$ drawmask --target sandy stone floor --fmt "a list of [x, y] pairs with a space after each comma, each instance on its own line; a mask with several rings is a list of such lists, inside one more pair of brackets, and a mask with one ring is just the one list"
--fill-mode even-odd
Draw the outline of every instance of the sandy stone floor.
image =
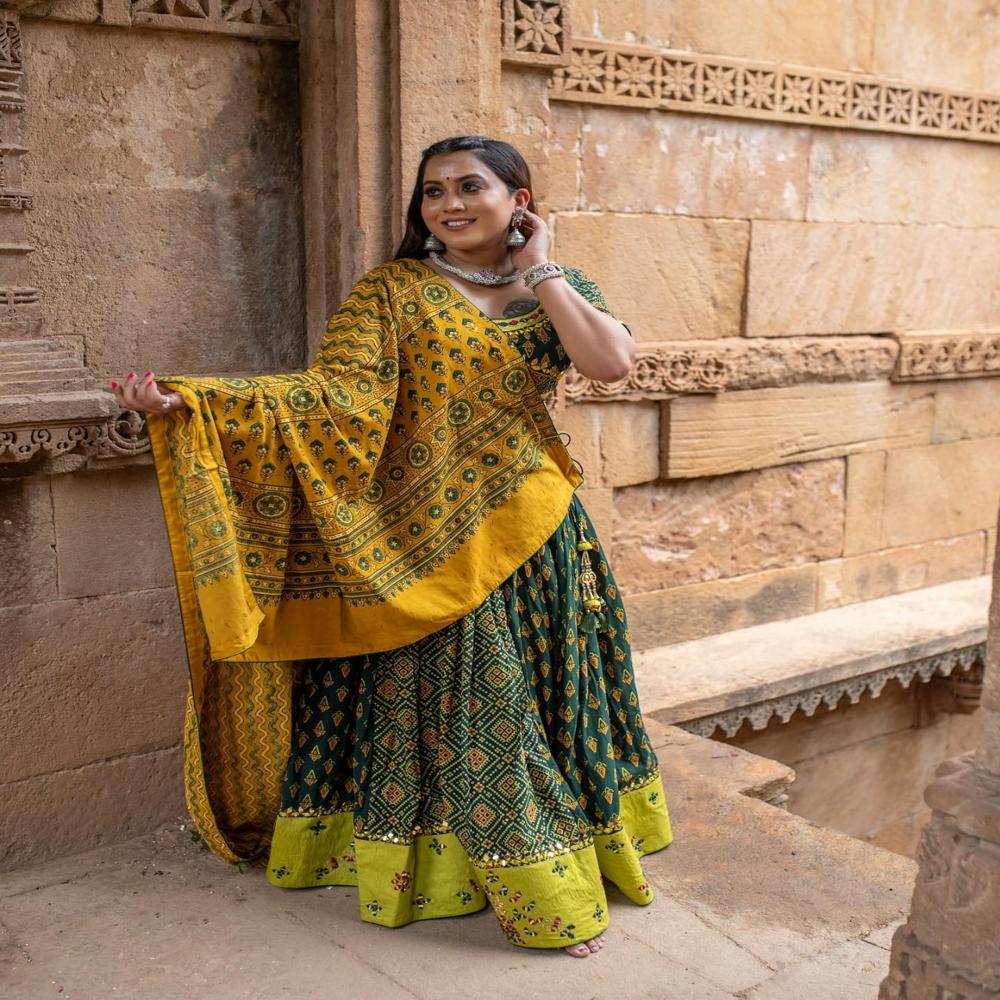
[[218, 861], [191, 841], [180, 821], [131, 841], [0, 876], [0, 997], [153, 1000], [319, 1000], [515, 998], [669, 998], [673, 1000], [873, 1000], [888, 966], [890, 936], [909, 903], [914, 867], [910, 861], [808, 823], [751, 797], [781, 778], [782, 765], [672, 729], [664, 729], [656, 742], [670, 786], [676, 843], [644, 863], [658, 897], [648, 908], [635, 907], [618, 895], [610, 897], [612, 923], [605, 950], [585, 960], [508, 946], [490, 912], [390, 930], [360, 923], [354, 889], [281, 890], [267, 884], [260, 870], [239, 871]]

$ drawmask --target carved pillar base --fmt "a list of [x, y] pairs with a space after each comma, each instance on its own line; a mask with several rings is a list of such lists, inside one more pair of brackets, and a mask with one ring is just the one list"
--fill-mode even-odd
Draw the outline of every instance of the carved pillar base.
[[928, 786], [924, 796], [934, 812], [922, 835], [918, 855], [920, 867], [908, 921], [894, 934], [889, 975], [880, 987], [879, 1000], [986, 1000], [1000, 996], [1000, 850], [1000, 777], [975, 768], [975, 755], [971, 753], [944, 763], [938, 770], [938, 779]]

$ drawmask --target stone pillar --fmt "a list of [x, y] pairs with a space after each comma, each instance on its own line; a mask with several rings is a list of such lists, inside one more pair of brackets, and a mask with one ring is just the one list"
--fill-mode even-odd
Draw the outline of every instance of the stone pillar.
[[918, 853], [919, 870], [908, 921], [894, 934], [889, 975], [881, 984], [880, 1000], [984, 1000], [1000, 996], [1000, 766], [1000, 560], [995, 561], [978, 748], [972, 753], [946, 762], [939, 768], [937, 779], [924, 792], [933, 814], [922, 835]]
[[28, 256], [33, 250], [26, 237], [25, 212], [31, 209], [32, 199], [23, 182], [24, 157], [28, 151], [22, 142], [22, 120], [28, 104], [23, 88], [22, 50], [18, 3], [0, 6], [0, 462], [24, 462], [38, 455], [51, 459], [81, 448], [95, 452], [108, 445], [109, 418], [118, 411], [113, 395], [96, 389], [93, 379], [71, 348], [47, 336], [43, 328], [39, 290], [30, 284]]
[[307, 258], [307, 324], [310, 356], [323, 334], [326, 322], [360, 274], [391, 256], [403, 232], [404, 217], [421, 149], [435, 140], [455, 134], [498, 134], [502, 111], [500, 5], [494, 0], [351, 0], [305, 0], [300, 15], [300, 59], [302, 90], [304, 187]]

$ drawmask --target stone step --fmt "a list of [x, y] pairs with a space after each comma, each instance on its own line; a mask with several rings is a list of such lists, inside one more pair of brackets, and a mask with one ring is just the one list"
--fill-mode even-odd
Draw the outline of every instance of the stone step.
[[62, 349], [49, 341], [0, 341], [0, 356], [5, 358], [17, 355], [32, 355], [48, 353], [56, 349]]
[[27, 372], [47, 370], [56, 368], [85, 371], [84, 367], [75, 358], [64, 352], [47, 355], [40, 354], [14, 358], [8, 357], [0, 358], [0, 373], [13, 372]]
[[731, 736], [745, 719], [761, 730], [774, 715], [784, 718], [798, 707], [810, 714], [824, 701], [832, 708], [845, 693], [854, 703], [866, 689], [876, 695], [890, 678], [909, 686], [910, 681], [968, 669], [984, 652], [991, 579], [984, 575], [666, 646], [634, 652], [633, 663], [645, 715], [665, 724], [680, 725], [704, 736], [720, 727]]
[[46, 377], [24, 378], [22, 374], [17, 376], [0, 374], [0, 391], [3, 395], [37, 393], [51, 393], [66, 390], [79, 390], [91, 388], [93, 384], [93, 378], [85, 372], [73, 371], [63, 375], [49, 372]]

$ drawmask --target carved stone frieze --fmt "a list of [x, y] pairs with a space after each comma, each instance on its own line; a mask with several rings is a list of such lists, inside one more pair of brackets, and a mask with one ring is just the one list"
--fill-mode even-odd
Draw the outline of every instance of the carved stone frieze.
[[895, 381], [907, 381], [979, 377], [1000, 374], [1000, 330], [981, 331], [939, 331], [896, 333], [900, 346], [898, 361], [891, 377]]
[[[69, 3], [58, 0], [18, 0], [17, 6], [25, 16], [111, 26], [222, 33], [278, 41], [298, 42], [300, 0], [79, 0]], [[11, 6], [10, 0], [4, 0], [5, 6]]]
[[37, 457], [54, 458], [74, 452], [92, 458], [100, 459], [136, 457], [151, 451], [145, 419], [141, 414], [133, 411], [124, 411], [116, 416], [90, 422], [50, 423], [40, 426], [7, 427], [0, 429], [0, 460], [28, 461]]
[[878, 670], [871, 673], [830, 682], [789, 694], [678, 723], [680, 727], [699, 736], [709, 737], [719, 728], [729, 737], [734, 736], [744, 722], [749, 722], [754, 730], [763, 730], [775, 716], [786, 724], [798, 709], [811, 717], [822, 703], [832, 711], [846, 694], [850, 704], [856, 704], [865, 693], [878, 697], [889, 681], [898, 681], [905, 689], [916, 678], [925, 683], [937, 676], [950, 677], [956, 671], [964, 673], [974, 670], [976, 663], [981, 663], [985, 653], [985, 643], [978, 644]]
[[[131, 23], [135, 26], [184, 30], [208, 31], [292, 41], [298, 38], [298, 0], [130, 0]], [[108, 0], [104, 0], [102, 7], [108, 7]]]
[[572, 38], [567, 66], [554, 68], [550, 83], [551, 99], [719, 115], [773, 121], [953, 138], [993, 143], [1000, 142], [1000, 94], [958, 90], [856, 73], [749, 60], [740, 58], [588, 39]]
[[614, 382], [598, 382], [585, 378], [571, 368], [565, 378], [566, 400], [572, 402], [620, 399], [663, 398], [685, 393], [714, 393], [729, 390], [783, 386], [809, 382], [862, 381], [888, 378], [894, 367], [899, 348], [895, 341], [888, 337], [858, 335], [784, 338], [726, 338], [708, 341], [676, 341], [639, 347], [631, 372], [625, 378]]
[[502, 9], [503, 42], [502, 57], [504, 61], [547, 66], [565, 66], [568, 61], [569, 44], [571, 35], [568, 18], [568, 5], [562, 0], [503, 0]]

